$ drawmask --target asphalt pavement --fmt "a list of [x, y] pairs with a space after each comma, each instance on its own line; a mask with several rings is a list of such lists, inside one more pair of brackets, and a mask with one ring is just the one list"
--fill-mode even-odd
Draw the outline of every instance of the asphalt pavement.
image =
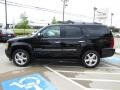
[[95, 68], [90, 69], [88, 68], [83, 67], [80, 63], [76, 62], [49, 62], [45, 61], [43, 62], [39, 61], [35, 61], [27, 67], [19, 67], [15, 66], [12, 62], [9, 61], [4, 52], [5, 48], [5, 44], [1, 42], [0, 47], [0, 67], [1, 65], [0, 74], [0, 90], [120, 90], [120, 56], [119, 54], [115, 54], [113, 57], [105, 58], [101, 59], [101, 61], [99, 65]]

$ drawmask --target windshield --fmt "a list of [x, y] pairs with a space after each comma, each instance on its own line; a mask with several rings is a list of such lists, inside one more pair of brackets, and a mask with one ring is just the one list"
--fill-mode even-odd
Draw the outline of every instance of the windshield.
[[31, 33], [32, 36], [36, 36], [39, 32], [45, 28], [47, 27], [42, 27], [42, 28], [38, 30]]

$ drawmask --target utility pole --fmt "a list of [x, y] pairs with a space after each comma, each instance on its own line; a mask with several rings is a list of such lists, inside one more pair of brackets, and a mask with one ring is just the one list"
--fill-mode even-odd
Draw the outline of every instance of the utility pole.
[[111, 27], [112, 25], [114, 13], [111, 13]]
[[97, 8], [95, 7], [93, 8], [94, 12], [93, 22], [95, 22], [96, 14]]
[[63, 4], [63, 23], [65, 20], [65, 10], [66, 6], [69, 6], [67, 4], [68, 0], [62, 0]]
[[7, 4], [6, 0], [5, 1], [5, 17], [6, 27], [6, 31], [8, 26], [7, 23]]

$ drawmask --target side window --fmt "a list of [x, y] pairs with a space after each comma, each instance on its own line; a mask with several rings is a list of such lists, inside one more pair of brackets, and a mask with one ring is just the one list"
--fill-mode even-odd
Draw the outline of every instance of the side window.
[[107, 34], [107, 28], [104, 26], [84, 26], [83, 28], [83, 32], [85, 35], [92, 36], [105, 36], [103, 35]]
[[81, 37], [81, 31], [79, 26], [74, 26], [70, 25], [72, 26], [63, 26], [62, 29], [62, 34], [61, 34], [63, 38], [74, 38]]
[[45, 38], [60, 38], [60, 27], [58, 26], [51, 26], [49, 27], [48, 27], [41, 32], [41, 33], [44, 39]]

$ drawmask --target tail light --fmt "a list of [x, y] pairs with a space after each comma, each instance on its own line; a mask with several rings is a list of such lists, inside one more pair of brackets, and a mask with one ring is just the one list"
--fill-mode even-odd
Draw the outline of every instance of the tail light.
[[114, 48], [114, 38], [112, 36], [111, 41], [111, 48]]

